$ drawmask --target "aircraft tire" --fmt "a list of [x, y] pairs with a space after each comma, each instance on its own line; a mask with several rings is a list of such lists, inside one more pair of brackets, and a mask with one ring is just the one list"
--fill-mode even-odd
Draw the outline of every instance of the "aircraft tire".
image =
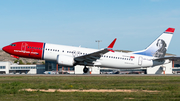
[[90, 69], [85, 67], [83, 70], [84, 73], [87, 73], [89, 70]]

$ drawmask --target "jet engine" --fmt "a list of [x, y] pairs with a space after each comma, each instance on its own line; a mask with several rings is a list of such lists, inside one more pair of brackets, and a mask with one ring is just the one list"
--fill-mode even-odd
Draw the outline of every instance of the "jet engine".
[[69, 66], [73, 66], [75, 62], [74, 59], [75, 58], [70, 56], [64, 55], [57, 55], [57, 63], [60, 65]]

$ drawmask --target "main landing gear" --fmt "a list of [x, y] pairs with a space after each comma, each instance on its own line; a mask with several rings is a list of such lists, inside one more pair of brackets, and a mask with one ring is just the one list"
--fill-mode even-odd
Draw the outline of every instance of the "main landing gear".
[[87, 73], [89, 70], [90, 69], [85, 66], [83, 70], [84, 73]]

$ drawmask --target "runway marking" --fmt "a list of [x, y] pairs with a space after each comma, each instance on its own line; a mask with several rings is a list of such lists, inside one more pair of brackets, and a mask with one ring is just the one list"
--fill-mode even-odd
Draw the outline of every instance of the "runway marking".
[[134, 98], [123, 98], [126, 99], [136, 99]]
[[155, 91], [149, 90], [136, 90], [122, 89], [92, 89], [86, 90], [72, 89], [65, 89], [67, 90], [61, 89], [47, 89], [49, 90], [41, 89], [32, 89], [28, 88], [30, 89], [23, 89], [19, 91], [35, 91], [50, 92], [161, 92], [159, 91], [153, 90]]

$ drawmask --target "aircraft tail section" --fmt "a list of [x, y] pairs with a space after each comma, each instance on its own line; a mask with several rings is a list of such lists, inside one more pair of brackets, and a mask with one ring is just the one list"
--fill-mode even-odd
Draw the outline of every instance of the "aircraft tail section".
[[134, 54], [138, 54], [150, 56], [155, 57], [164, 57], [165, 55], [171, 40], [174, 32], [175, 30], [175, 28], [169, 28], [164, 32], [151, 44], [144, 50], [140, 51], [133, 52]]

